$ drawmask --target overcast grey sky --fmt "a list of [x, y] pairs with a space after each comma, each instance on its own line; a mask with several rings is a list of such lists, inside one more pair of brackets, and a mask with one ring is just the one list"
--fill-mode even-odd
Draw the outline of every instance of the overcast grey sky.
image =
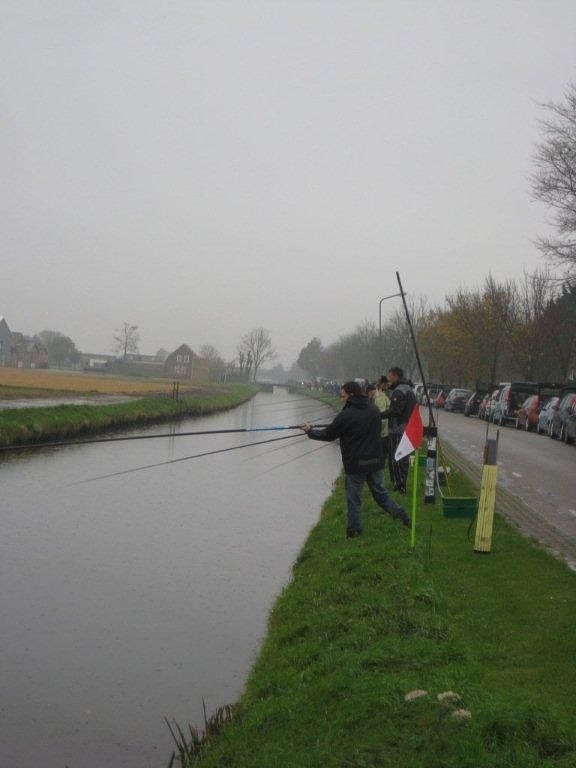
[[211, 343], [230, 359], [242, 334], [258, 325], [270, 329], [281, 362], [288, 365], [315, 334], [327, 344], [365, 319], [378, 320], [378, 298], [396, 290], [394, 271], [399, 268], [407, 292], [437, 301], [454, 288], [479, 284], [490, 270], [497, 278], [518, 276], [541, 260], [531, 241], [545, 230], [546, 210], [531, 200], [528, 179], [542, 115], [538, 103], [561, 99], [568, 82], [576, 80], [576, 2], [572, 0], [402, 0], [195, 2], [191, 0], [0, 0], [1, 210], [0, 311], [12, 329], [32, 333], [50, 327], [71, 336], [83, 351], [110, 351], [114, 329], [126, 321], [139, 325], [142, 352]]

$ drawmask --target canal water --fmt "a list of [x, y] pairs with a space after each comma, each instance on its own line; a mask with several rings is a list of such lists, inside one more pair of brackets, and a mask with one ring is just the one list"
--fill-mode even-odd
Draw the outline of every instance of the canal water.
[[[0, 516], [0, 601], [1, 621], [0, 766], [8, 768], [103, 768], [164, 768], [174, 745], [163, 718], [173, 718], [181, 724], [202, 724], [202, 698], [209, 712], [238, 698], [265, 632], [267, 616], [275, 597], [290, 578], [291, 566], [314, 523], [340, 469], [338, 445], [312, 442], [299, 432], [293, 438], [82, 483], [78, 481], [212, 450], [294, 434], [286, 431], [196, 437], [178, 437], [41, 450], [7, 456], [1, 462], [2, 512]], [[180, 422], [174, 430], [239, 428], [331, 420], [333, 412], [316, 402], [277, 388], [271, 393], [259, 393], [253, 400], [229, 413]], [[167, 432], [165, 425], [146, 430], [147, 434]]]

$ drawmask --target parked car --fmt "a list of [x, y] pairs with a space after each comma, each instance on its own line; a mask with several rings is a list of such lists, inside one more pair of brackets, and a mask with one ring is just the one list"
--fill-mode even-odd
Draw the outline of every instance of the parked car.
[[488, 421], [493, 421], [493, 415], [496, 403], [498, 397], [500, 392], [500, 388], [496, 388], [490, 395], [487, 400], [484, 411], [484, 419]]
[[[563, 441], [568, 444], [573, 444], [576, 439], [576, 394], [572, 399], [570, 406], [565, 411], [562, 420], [560, 438]], [[559, 406], [559, 412], [561, 412]]]
[[567, 443], [572, 443], [576, 437], [576, 392], [572, 391], [565, 392], [564, 389], [560, 396], [560, 401], [557, 409], [554, 413], [551, 422], [549, 434], [553, 439], [558, 438]]
[[472, 391], [468, 389], [463, 389], [453, 388], [449, 393], [446, 399], [444, 406], [445, 411], [456, 412], [464, 412], [466, 404], [472, 393]]
[[515, 423], [518, 416], [518, 412], [521, 405], [529, 395], [538, 393], [538, 384], [534, 382], [513, 382], [511, 383], [505, 383], [500, 385], [492, 416], [492, 421], [501, 426], [511, 422]]
[[536, 429], [539, 434], [546, 434], [550, 435], [551, 424], [555, 413], [558, 409], [560, 398], [561, 397], [555, 396], [547, 400], [547, 401], [542, 407], [538, 417], [538, 421]]
[[433, 401], [434, 408], [443, 408], [445, 404], [448, 394], [448, 390], [441, 390]]
[[[452, 388], [446, 385], [434, 383], [427, 384], [427, 389], [430, 402], [433, 406], [437, 398], [444, 390], [448, 391]], [[421, 404], [427, 406], [428, 404], [425, 395], [422, 391], [421, 398]]]
[[526, 431], [530, 431], [536, 429], [543, 398], [537, 394], [528, 396], [517, 411], [516, 428], [519, 429], [523, 429]]
[[490, 400], [492, 396], [492, 392], [488, 392], [483, 396], [478, 408], [478, 417], [483, 420], [487, 420], [487, 411]]
[[469, 397], [465, 405], [464, 410], [464, 415], [468, 417], [476, 415], [480, 417], [480, 407], [485, 397], [487, 396], [485, 392], [476, 391]]
[[414, 394], [416, 398], [417, 403], [422, 404], [424, 396], [424, 383], [416, 383], [413, 388]]

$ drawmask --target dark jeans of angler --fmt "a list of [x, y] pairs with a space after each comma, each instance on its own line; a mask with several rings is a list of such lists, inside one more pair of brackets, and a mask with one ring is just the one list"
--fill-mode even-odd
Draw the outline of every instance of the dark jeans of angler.
[[407, 456], [399, 461], [395, 460], [394, 456], [399, 443], [402, 437], [402, 433], [390, 433], [389, 438], [389, 452], [388, 456], [390, 476], [395, 490], [400, 490], [405, 493], [407, 489], [407, 481], [409, 470], [409, 457]]
[[345, 474], [345, 487], [348, 517], [347, 525], [348, 531], [361, 532], [362, 528], [360, 515], [362, 490], [364, 483], [366, 482], [373, 497], [377, 504], [395, 519], [407, 520], [408, 516], [404, 509], [389, 495], [383, 480], [382, 470], [375, 470], [365, 474]]

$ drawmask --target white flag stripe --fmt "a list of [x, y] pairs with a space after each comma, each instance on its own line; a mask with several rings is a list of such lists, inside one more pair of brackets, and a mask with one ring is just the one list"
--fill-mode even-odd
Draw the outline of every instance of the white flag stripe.
[[396, 462], [398, 461], [415, 451], [415, 448], [410, 441], [405, 431], [404, 432], [399, 443], [394, 456]]

